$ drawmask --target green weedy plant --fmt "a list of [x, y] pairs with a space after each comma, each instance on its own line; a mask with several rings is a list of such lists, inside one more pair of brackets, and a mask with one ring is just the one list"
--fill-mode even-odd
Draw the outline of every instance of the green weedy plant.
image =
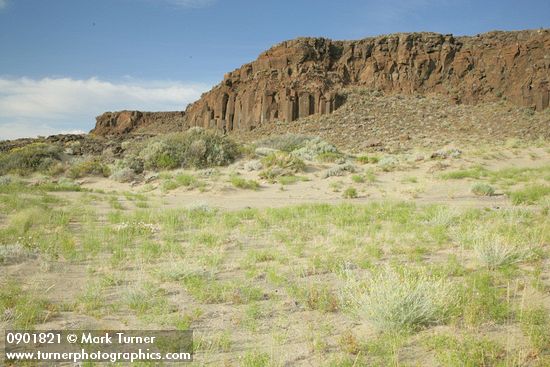
[[363, 281], [359, 281], [346, 270], [346, 285], [341, 295], [342, 301], [347, 308], [358, 316], [372, 322], [382, 330], [414, 330], [429, 325], [441, 323], [446, 319], [451, 308], [454, 303], [452, 285], [443, 279], [439, 279], [424, 272], [414, 271], [407, 269], [397, 270], [387, 267], [376, 273], [372, 273]]
[[472, 193], [478, 196], [493, 196], [495, 192], [494, 188], [491, 186], [487, 184], [483, 183], [477, 183], [471, 188]]
[[222, 166], [231, 163], [239, 154], [239, 148], [237, 144], [228, 138], [214, 131], [206, 130], [199, 128], [193, 128], [183, 133], [176, 133], [153, 138], [146, 142], [139, 155], [143, 161], [145, 169], [172, 169], [180, 167], [189, 167], [202, 168], [214, 166]]
[[0, 175], [4, 175], [9, 173], [13, 173], [23, 175], [27, 175], [34, 172], [44, 172], [51, 168], [55, 163], [59, 163], [61, 160], [62, 151], [60, 147], [43, 143], [33, 143], [19, 148], [15, 148], [5, 153], [0, 154]]

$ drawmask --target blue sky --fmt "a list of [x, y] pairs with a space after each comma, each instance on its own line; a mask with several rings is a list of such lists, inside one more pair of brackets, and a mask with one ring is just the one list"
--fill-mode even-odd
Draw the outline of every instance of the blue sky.
[[0, 139], [75, 131], [87, 131], [93, 127], [95, 116], [106, 110], [131, 109], [154, 110], [180, 110], [222, 79], [224, 73], [256, 58], [259, 53], [282, 40], [303, 36], [321, 36], [336, 39], [357, 39], [386, 33], [424, 31], [469, 35], [494, 30], [512, 30], [550, 27], [550, 1], [472, 0], [368, 0], [360, 1], [292, 0], [267, 1], [239, 0], [0, 0]]

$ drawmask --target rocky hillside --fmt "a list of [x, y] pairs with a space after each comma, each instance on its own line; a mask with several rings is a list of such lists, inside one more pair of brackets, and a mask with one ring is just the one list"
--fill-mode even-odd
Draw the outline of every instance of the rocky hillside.
[[[473, 104], [503, 100], [540, 111], [548, 108], [550, 96], [550, 30], [492, 32], [471, 37], [457, 37], [432, 33], [395, 34], [354, 41], [334, 41], [322, 38], [302, 38], [284, 42], [261, 54], [257, 60], [225, 75], [224, 80], [194, 103], [190, 105], [176, 123], [170, 122], [164, 124], [176, 130], [193, 126], [214, 127], [224, 131], [249, 131], [274, 121], [288, 122], [313, 115], [326, 115], [339, 108], [346, 100], [341, 92], [343, 88], [355, 86], [381, 91], [385, 94], [424, 95], [440, 95], [457, 104]], [[103, 135], [156, 130], [157, 122], [165, 120], [163, 116], [150, 115], [122, 123], [118, 120], [128, 121], [127, 115], [113, 114], [99, 116], [94, 133]]]
[[535, 113], [531, 108], [512, 105], [504, 100], [479, 103], [472, 105], [450, 103], [445, 96], [435, 95], [431, 96], [394, 94], [393, 95], [358, 87], [341, 90], [347, 101], [342, 107], [330, 114], [314, 115], [292, 122], [280, 121], [261, 125], [251, 131], [234, 131], [232, 135], [243, 141], [254, 141], [273, 135], [291, 133], [315, 136], [319, 136], [345, 150], [360, 152], [368, 150], [398, 151], [420, 146], [436, 147], [448, 144], [471, 145], [502, 142], [518, 138], [532, 141], [539, 139], [550, 140], [550, 109]]

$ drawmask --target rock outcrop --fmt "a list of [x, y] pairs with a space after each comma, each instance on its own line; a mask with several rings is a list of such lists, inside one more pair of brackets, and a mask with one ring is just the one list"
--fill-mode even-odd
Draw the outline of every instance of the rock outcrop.
[[[471, 37], [457, 37], [432, 33], [395, 34], [354, 41], [334, 41], [322, 38], [301, 38], [284, 42], [261, 54], [257, 60], [225, 75], [224, 80], [187, 108], [181, 122], [183, 128], [198, 126], [230, 131], [234, 130], [247, 131], [274, 121], [291, 121], [312, 115], [331, 113], [345, 101], [339, 92], [343, 87], [360, 86], [393, 94], [437, 94], [447, 96], [454, 102], [471, 104], [505, 99], [514, 104], [542, 110], [548, 107], [550, 98], [550, 29], [512, 32], [492, 32]], [[125, 115], [101, 115], [94, 133], [103, 134], [110, 133], [109, 127], [116, 127], [111, 131], [132, 131], [143, 122], [151, 125], [153, 118], [133, 118]]]
[[185, 126], [185, 114], [183, 111], [169, 112], [152, 112], [130, 111], [125, 110], [117, 112], [106, 112], [96, 118], [96, 123], [95, 127], [90, 133], [101, 136], [112, 135], [124, 135], [133, 132], [165, 132], [182, 130]]

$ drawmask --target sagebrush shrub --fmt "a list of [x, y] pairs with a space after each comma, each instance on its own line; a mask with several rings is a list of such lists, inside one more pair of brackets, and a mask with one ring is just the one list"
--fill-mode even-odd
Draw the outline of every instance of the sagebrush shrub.
[[79, 178], [86, 176], [97, 176], [108, 177], [111, 173], [110, 168], [106, 164], [102, 163], [100, 159], [96, 158], [91, 158], [91, 159], [79, 161], [74, 163], [69, 169], [67, 173], [69, 177], [74, 179]]

